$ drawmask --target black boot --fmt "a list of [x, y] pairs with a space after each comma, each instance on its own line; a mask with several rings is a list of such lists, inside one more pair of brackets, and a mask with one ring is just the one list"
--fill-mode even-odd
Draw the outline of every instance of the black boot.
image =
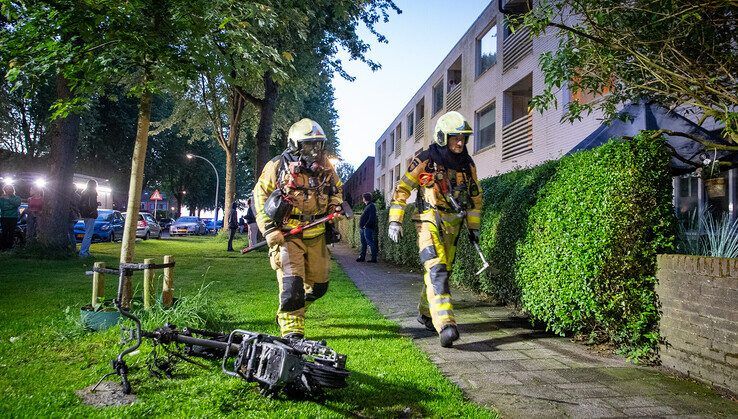
[[433, 325], [432, 318], [421, 314], [417, 317], [417, 320], [420, 324], [424, 325], [427, 330], [435, 332], [435, 329]]
[[365, 262], [365, 258], [364, 257], [360, 257], [356, 259], [356, 262]]
[[440, 342], [442, 347], [448, 348], [453, 346], [453, 342], [459, 339], [459, 334], [456, 325], [447, 325], [440, 331]]

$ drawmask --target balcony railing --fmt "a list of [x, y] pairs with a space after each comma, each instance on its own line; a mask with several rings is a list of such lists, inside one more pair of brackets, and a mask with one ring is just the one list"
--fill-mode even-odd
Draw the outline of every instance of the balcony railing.
[[503, 128], [502, 133], [502, 160], [504, 160], [518, 156], [528, 152], [532, 151], [532, 112], [514, 121]]
[[415, 140], [416, 142], [421, 140], [424, 136], [425, 128], [424, 129], [425, 123], [424, 118], [420, 118], [416, 120], [415, 129], [415, 134], [414, 132]]
[[520, 27], [516, 32], [508, 36], [503, 43], [503, 56], [502, 60], [503, 64], [503, 72], [514, 66], [516, 64], [526, 56], [532, 52], [532, 41], [530, 35], [530, 30], [526, 27]]
[[447, 111], [458, 111], [461, 107], [461, 84], [457, 84], [448, 94], [447, 99]]

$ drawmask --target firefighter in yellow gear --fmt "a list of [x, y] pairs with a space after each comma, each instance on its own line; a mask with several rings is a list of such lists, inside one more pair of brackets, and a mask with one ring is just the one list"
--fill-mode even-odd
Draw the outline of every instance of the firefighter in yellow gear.
[[416, 205], [419, 210], [418, 240], [420, 255], [424, 268], [424, 283], [420, 297], [418, 321], [427, 328], [438, 333], [442, 347], [451, 347], [459, 335], [454, 316], [449, 286], [449, 279], [454, 261], [457, 241], [462, 225], [466, 223], [472, 241], [479, 241], [480, 216], [482, 197], [475, 166], [466, 146], [472, 130], [468, 122], [460, 113], [454, 111], [444, 114], [439, 118], [434, 131], [434, 143], [414, 158], [403, 177], [396, 184], [389, 212], [389, 238], [398, 243], [401, 234], [406, 202], [414, 189], [418, 190]]
[[257, 223], [269, 246], [270, 264], [276, 272], [279, 288], [279, 304], [277, 319], [282, 337], [303, 338], [305, 311], [308, 305], [327, 293], [330, 259], [326, 244], [334, 242], [335, 234], [332, 225], [321, 224], [285, 238], [283, 232], [305, 225], [334, 211], [339, 211], [342, 203], [342, 183], [334, 168], [326, 156], [324, 148], [326, 137], [320, 125], [311, 119], [304, 118], [291, 126], [288, 133], [288, 147], [284, 152], [266, 164], [253, 191]]

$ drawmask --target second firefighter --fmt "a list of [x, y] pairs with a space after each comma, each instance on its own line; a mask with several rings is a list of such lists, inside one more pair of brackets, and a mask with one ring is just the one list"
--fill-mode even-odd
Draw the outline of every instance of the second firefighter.
[[459, 336], [454, 315], [449, 286], [449, 279], [454, 261], [457, 242], [462, 225], [466, 222], [471, 242], [479, 241], [480, 216], [482, 197], [474, 163], [465, 146], [473, 132], [466, 119], [459, 112], [452, 111], [440, 116], [434, 131], [434, 143], [412, 160], [405, 175], [397, 182], [389, 212], [389, 237], [397, 243], [401, 237], [406, 201], [414, 189], [418, 189], [417, 204], [419, 212], [418, 243], [420, 251], [420, 259], [424, 267], [424, 283], [420, 297], [418, 321], [430, 330], [438, 331], [442, 347], [450, 347]]

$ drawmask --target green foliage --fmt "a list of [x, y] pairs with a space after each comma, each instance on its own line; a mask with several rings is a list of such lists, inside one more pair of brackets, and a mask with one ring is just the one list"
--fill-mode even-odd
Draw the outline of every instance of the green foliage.
[[557, 107], [562, 87], [575, 92], [609, 93], [590, 103], [569, 102], [561, 120], [574, 121], [595, 110], [601, 110], [607, 118], [626, 117], [618, 114], [621, 104], [646, 99], [670, 109], [686, 106], [699, 118], [711, 119], [724, 126], [723, 135], [734, 143], [738, 140], [738, 113], [736, 109], [738, 86], [735, 82], [735, 70], [738, 66], [738, 51], [735, 47], [735, 25], [736, 3], [730, 0], [699, 1], [695, 0], [625, 2], [617, 0], [539, 0], [530, 12], [508, 18], [513, 27], [521, 24], [530, 28], [532, 37], [548, 35], [560, 41], [554, 51], [542, 54], [539, 59], [546, 87], [531, 101], [534, 107], [540, 110]]
[[478, 255], [463, 232], [459, 240], [456, 261], [452, 275], [453, 281], [494, 296], [500, 301], [506, 303], [516, 303], [519, 299], [519, 288], [515, 278], [518, 262], [517, 247], [524, 237], [528, 228], [528, 214], [532, 206], [536, 204], [539, 190], [548, 182], [558, 166], [558, 161], [552, 161], [533, 168], [513, 171], [503, 175], [482, 180], [483, 200], [481, 247], [492, 268], [477, 276], [476, 273], [482, 265]]
[[561, 159], [555, 175], [539, 192], [538, 202], [530, 211], [525, 239], [516, 251], [519, 259], [516, 274], [524, 307], [534, 319], [543, 321], [549, 330], [559, 333], [593, 334], [602, 339], [609, 339], [626, 351], [634, 350], [639, 355], [656, 348], [658, 312], [654, 289], [656, 254], [673, 249], [674, 227], [668, 154], [660, 139], [654, 139], [650, 133], [644, 131], [631, 141], [612, 141], [596, 149], [578, 153]]
[[738, 219], [731, 219], [727, 212], [716, 218], [708, 208], [700, 212], [696, 210], [686, 219], [680, 220], [678, 232], [677, 246], [680, 253], [727, 258], [738, 258]]
[[378, 239], [379, 251], [382, 259], [408, 268], [413, 271], [422, 271], [422, 265], [419, 258], [419, 251], [417, 242], [418, 238], [416, 223], [412, 220], [416, 213], [416, 209], [414, 205], [407, 205], [402, 226], [403, 228], [403, 233], [399, 243], [395, 243], [387, 236], [389, 211], [381, 208], [377, 205], [378, 229]]

